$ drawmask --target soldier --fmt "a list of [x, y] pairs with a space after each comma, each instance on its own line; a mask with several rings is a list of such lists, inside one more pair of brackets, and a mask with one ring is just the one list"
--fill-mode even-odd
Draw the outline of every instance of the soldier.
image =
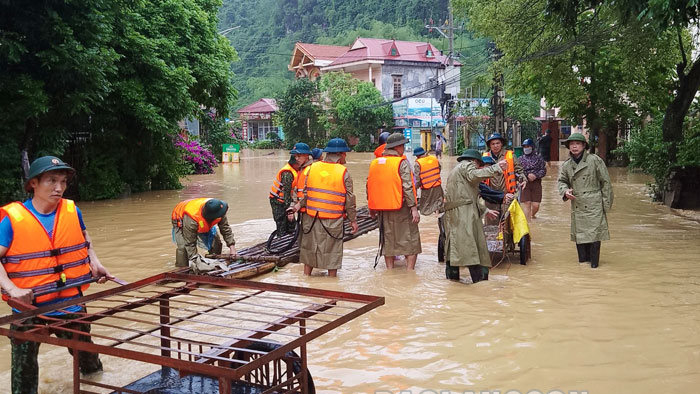
[[390, 133], [385, 131], [385, 132], [380, 133], [378, 140], [378, 141], [380, 145], [375, 149], [374, 153], [375, 157], [382, 157], [386, 144], [387, 139], [390, 135]]
[[298, 173], [304, 164], [312, 153], [308, 145], [304, 143], [297, 143], [291, 151], [291, 156], [288, 162], [277, 173], [270, 191], [269, 197], [273, 218], [276, 224], [277, 237], [280, 237], [288, 233], [294, 232], [296, 224], [293, 218], [293, 209], [290, 209], [295, 198]]
[[604, 162], [599, 156], [587, 153], [588, 145], [585, 137], [579, 133], [574, 133], [564, 142], [570, 152], [570, 158], [562, 164], [558, 179], [558, 190], [564, 201], [571, 200], [571, 240], [576, 243], [579, 262], [590, 262], [591, 268], [597, 268], [599, 264], [601, 241], [610, 239], [606, 214], [611, 209], [613, 201], [613, 192], [609, 175]]
[[297, 212], [305, 205], [306, 209], [302, 217], [302, 229], [303, 236], [300, 243], [300, 261], [304, 266], [304, 275], [311, 275], [313, 268], [327, 269], [330, 277], [337, 277], [337, 270], [342, 266], [343, 248], [343, 222], [346, 215], [351, 224], [352, 234], [356, 233], [358, 229], [356, 218], [356, 204], [352, 179], [345, 166], [346, 154], [350, 150], [344, 139], [334, 138], [329, 141], [324, 151], [326, 155], [324, 160], [313, 164], [308, 171], [303, 188], [303, 199], [294, 207]]
[[498, 133], [493, 133], [486, 142], [489, 150], [482, 155], [489, 155], [497, 162], [501, 160], [506, 160], [507, 167], [503, 174], [497, 174], [490, 179], [490, 188], [503, 191], [507, 193], [515, 193], [517, 188], [517, 183], [521, 183], [521, 187], [525, 185], [525, 175], [519, 161], [515, 156], [512, 150], [507, 150], [503, 149], [507, 141]]
[[222, 243], [215, 229], [218, 227], [232, 255], [236, 255], [235, 240], [232, 231], [227, 221], [226, 215], [228, 208], [228, 204], [221, 200], [210, 198], [196, 198], [178, 203], [175, 207], [171, 216], [173, 240], [176, 244], [176, 267], [186, 267], [191, 263], [198, 264], [200, 256], [197, 252], [197, 242], [199, 238], [207, 248], [209, 253], [220, 254], [222, 250]]
[[420, 189], [420, 199], [419, 210], [422, 215], [429, 215], [439, 211], [443, 206], [444, 193], [441, 184], [441, 178], [440, 176], [441, 166], [437, 158], [428, 154], [421, 146], [412, 152], [417, 159], [414, 165], [414, 176], [416, 189]]
[[408, 141], [401, 132], [389, 135], [382, 157], [376, 158], [371, 162], [367, 182], [367, 188], [368, 204], [372, 218], [379, 214], [380, 229], [380, 253], [384, 256], [386, 265], [388, 269], [394, 268], [394, 260], [396, 255], [405, 255], [407, 260], [407, 269], [415, 269], [416, 257], [422, 250], [418, 225], [420, 217], [417, 207], [417, 200], [414, 182], [409, 162], [403, 155], [404, 151], [404, 146]]
[[459, 280], [459, 266], [468, 266], [473, 283], [488, 279], [488, 274], [491, 263], [483, 227], [482, 217], [484, 213], [492, 217], [497, 217], [499, 212], [485, 208], [483, 200], [479, 199], [479, 186], [480, 182], [497, 174], [502, 174], [507, 165], [506, 160], [501, 160], [498, 164], [482, 168], [482, 156], [476, 149], [467, 149], [457, 159], [459, 163], [451, 172], [447, 180], [447, 188], [445, 208], [446, 250], [446, 278], [453, 280]]
[[[98, 278], [98, 284], [113, 278], [97, 257], [83, 221], [81, 212], [72, 200], [62, 198], [68, 182], [76, 171], [67, 164], [54, 156], [46, 156], [36, 159], [30, 166], [29, 179], [25, 184], [25, 190], [33, 196], [25, 202], [13, 202], [0, 208], [0, 255], [1, 259], [0, 280], [4, 300], [11, 298], [40, 307], [79, 297], [88, 288], [88, 284], [60, 290], [62, 286]], [[36, 394], [38, 389], [38, 356], [39, 343], [28, 341], [19, 342], [12, 340], [11, 390], [13, 394]], [[80, 352], [78, 356], [81, 373], [88, 374], [103, 370], [97, 354]], [[52, 318], [74, 319], [86, 313], [85, 305], [74, 305], [62, 311], [55, 311], [48, 313]], [[12, 325], [10, 330], [25, 331], [47, 323], [47, 319], [33, 318], [18, 326]], [[65, 327], [78, 332], [90, 333], [90, 325], [86, 323], [70, 323]], [[62, 338], [71, 338], [77, 333], [59, 329], [55, 334]], [[80, 341], [91, 342], [90, 335], [77, 335]], [[56, 291], [36, 296], [33, 292], [52, 290]]]

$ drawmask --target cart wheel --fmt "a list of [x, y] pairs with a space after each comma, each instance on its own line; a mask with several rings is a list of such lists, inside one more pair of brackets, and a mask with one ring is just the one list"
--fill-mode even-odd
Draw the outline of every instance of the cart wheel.
[[520, 256], [519, 254], [520, 260], [520, 264], [525, 266], [528, 259], [529, 251], [528, 252], [529, 243], [529, 234], [524, 236], [523, 236], [519, 242]]
[[274, 241], [277, 236], [277, 230], [274, 230], [270, 235], [267, 241], [266, 246], [267, 251], [271, 254], [280, 254], [292, 248], [297, 240], [300, 230], [301, 226], [300, 221], [297, 221], [293, 234], [288, 241], [284, 243], [280, 246], [276, 248], [273, 248]]
[[[253, 342], [245, 348], [252, 350], [270, 353], [282, 345], [268, 342]], [[311, 375], [307, 368], [306, 372], [308, 385], [307, 389], [309, 394], [316, 394], [315, 386]], [[248, 360], [252, 354], [240, 351], [236, 351], [233, 358], [240, 360]], [[293, 364], [293, 372], [296, 374], [300, 372], [302, 367], [300, 361], [295, 361]], [[294, 351], [290, 351], [285, 354], [285, 356], [299, 358], [299, 356]], [[248, 391], [236, 391], [236, 387], [233, 387], [233, 391], [232, 394], [248, 394]], [[278, 381], [273, 383], [279, 383]]]

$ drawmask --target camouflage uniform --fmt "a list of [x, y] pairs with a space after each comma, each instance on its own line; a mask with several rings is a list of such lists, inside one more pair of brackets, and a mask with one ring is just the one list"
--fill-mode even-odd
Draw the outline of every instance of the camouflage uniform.
[[[176, 267], [185, 267], [189, 265], [189, 260], [193, 258], [197, 257], [197, 242], [199, 237], [208, 248], [208, 253], [219, 254], [222, 252], [223, 245], [218, 234], [214, 234], [211, 238], [211, 245], [207, 245], [206, 241], [210, 235], [209, 233], [202, 234], [198, 233], [199, 224], [188, 215], [184, 215], [182, 221], [182, 228], [173, 223], [173, 239], [177, 246], [176, 251]], [[217, 225], [217, 226], [227, 246], [235, 245], [235, 238], [225, 215]]]
[[[11, 339], [11, 378], [12, 394], [37, 394], [38, 388], [39, 367], [37, 358], [40, 344], [35, 342]], [[79, 359], [80, 373], [87, 374], [102, 371], [102, 364], [97, 354], [84, 352], [79, 352]], [[62, 339], [72, 339], [74, 334], [66, 330], [73, 330], [90, 333], [90, 325], [85, 323], [70, 323], [64, 326], [64, 330], [52, 330], [53, 334]], [[52, 322], [38, 317], [24, 320], [21, 325], [11, 324], [10, 330], [22, 332]], [[50, 317], [52, 318], [70, 320], [82, 317], [85, 312], [85, 307], [80, 312]], [[78, 340], [92, 343], [89, 335], [79, 335]], [[72, 348], [68, 351], [73, 354]]]
[[291, 206], [293, 199], [296, 194], [296, 190], [293, 190], [292, 185], [294, 181], [294, 177], [292, 173], [288, 171], [284, 171], [281, 176], [281, 188], [284, 193], [284, 203], [280, 203], [275, 198], [270, 198], [270, 206], [271, 204], [273, 218], [276, 224], [277, 232], [278, 236], [282, 236], [288, 233], [293, 233], [296, 226], [296, 221], [288, 221], [286, 217], [286, 210]]

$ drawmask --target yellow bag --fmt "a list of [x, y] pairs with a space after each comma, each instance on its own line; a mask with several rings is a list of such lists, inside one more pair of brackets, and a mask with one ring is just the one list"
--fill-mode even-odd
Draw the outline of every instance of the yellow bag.
[[513, 241], [517, 244], [521, 239], [525, 235], [529, 234], [529, 227], [527, 221], [526, 216], [517, 200], [513, 200], [508, 209], [509, 213], [509, 222], [510, 228], [513, 234]]

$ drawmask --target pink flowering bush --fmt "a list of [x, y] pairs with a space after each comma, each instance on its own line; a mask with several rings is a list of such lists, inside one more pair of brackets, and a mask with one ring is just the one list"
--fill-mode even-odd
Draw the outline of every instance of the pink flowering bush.
[[199, 141], [193, 139], [191, 140], [185, 138], [180, 134], [178, 134], [175, 139], [174, 144], [182, 153], [183, 159], [192, 167], [190, 174], [210, 174], [214, 172], [214, 167], [218, 166], [218, 162], [211, 150], [200, 145]]

